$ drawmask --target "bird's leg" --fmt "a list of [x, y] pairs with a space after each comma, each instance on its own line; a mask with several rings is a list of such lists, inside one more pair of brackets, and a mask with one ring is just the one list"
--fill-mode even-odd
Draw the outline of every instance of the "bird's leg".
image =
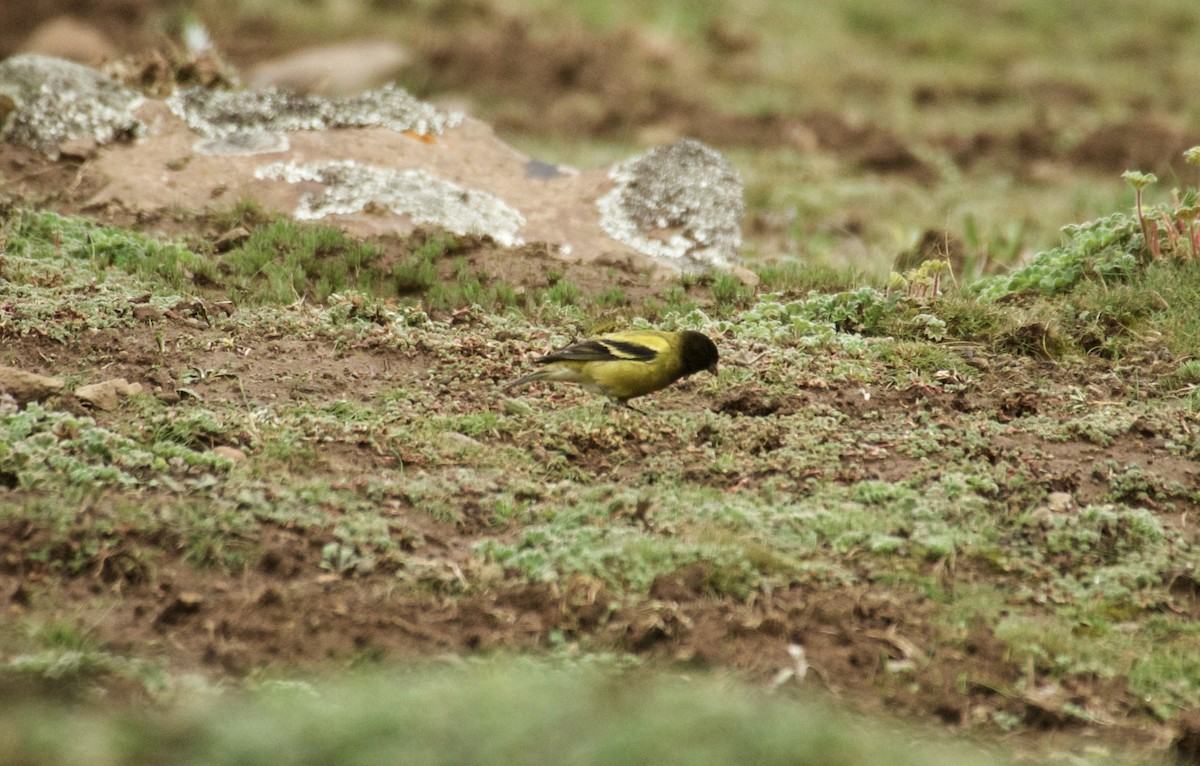
[[649, 414], [646, 412], [631, 405], [626, 401], [610, 399], [610, 403], [616, 406], [614, 407], [627, 409], [645, 416]]

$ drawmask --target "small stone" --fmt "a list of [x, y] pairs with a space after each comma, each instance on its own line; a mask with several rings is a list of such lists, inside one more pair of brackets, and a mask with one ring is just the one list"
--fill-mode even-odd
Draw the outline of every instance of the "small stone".
[[62, 142], [58, 147], [60, 158], [70, 160], [81, 161], [93, 159], [98, 153], [99, 145], [95, 139], [89, 136], [78, 136]]
[[1030, 522], [1043, 527], [1047, 526], [1053, 521], [1055, 514], [1047, 505], [1040, 505], [1030, 511], [1028, 518]]
[[176, 389], [163, 389], [155, 391], [155, 397], [162, 403], [170, 405], [178, 404], [183, 399]]
[[482, 448], [482, 444], [469, 436], [453, 431], [448, 431], [441, 433], [438, 437], [438, 442], [444, 452], [459, 454], [476, 451]]
[[247, 456], [242, 450], [231, 446], [223, 445], [212, 448], [212, 454], [227, 459], [236, 464], [244, 461]]
[[116, 57], [118, 51], [111, 41], [95, 27], [81, 20], [68, 15], [60, 15], [42, 23], [28, 36], [20, 48], [20, 52], [41, 54], [69, 60], [85, 64], [97, 64]]
[[387, 41], [358, 41], [347, 43], [318, 46], [305, 49], [258, 64], [247, 74], [247, 83], [254, 88], [278, 87], [297, 93], [349, 96], [391, 81], [398, 70], [410, 62], [411, 54], [406, 48]]
[[1075, 504], [1074, 499], [1070, 493], [1062, 492], [1053, 492], [1048, 495], [1046, 505], [1049, 510], [1056, 513], [1062, 513], [1071, 509]]
[[60, 379], [29, 372], [13, 367], [0, 366], [0, 392], [6, 393], [10, 396], [19, 404], [23, 404], [33, 401], [39, 401], [60, 391], [65, 383]]
[[180, 604], [193, 611], [198, 610], [200, 606], [204, 603], [205, 599], [203, 595], [195, 592], [185, 591], [180, 594], [177, 600]]
[[220, 253], [226, 252], [239, 246], [248, 240], [252, 234], [246, 227], [238, 225], [234, 227], [222, 234], [214, 241], [213, 245], [215, 250]]
[[731, 266], [728, 271], [744, 285], [751, 287], [757, 287], [761, 281], [759, 275], [749, 269], [739, 266]]
[[234, 133], [256, 132], [277, 133], [358, 127], [385, 127], [399, 132], [410, 131], [425, 135], [438, 135], [461, 124], [464, 115], [445, 112], [412, 96], [405, 90], [390, 83], [381, 88], [347, 97], [329, 98], [310, 97], [271, 88], [245, 91], [224, 91], [195, 87], [179, 89], [166, 100], [166, 106], [202, 138], [218, 138]]
[[122, 398], [142, 392], [142, 386], [137, 383], [131, 384], [122, 377], [98, 383], [82, 386], [76, 389], [74, 393], [77, 399], [86, 404], [102, 410], [112, 410], [116, 408]]

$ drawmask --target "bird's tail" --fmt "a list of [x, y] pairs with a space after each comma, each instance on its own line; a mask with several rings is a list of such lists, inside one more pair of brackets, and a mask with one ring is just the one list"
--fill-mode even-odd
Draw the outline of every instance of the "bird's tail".
[[549, 376], [546, 370], [542, 370], [521, 377], [506, 384], [502, 387], [501, 391], [506, 392], [510, 390], [536, 381], [545, 379]]

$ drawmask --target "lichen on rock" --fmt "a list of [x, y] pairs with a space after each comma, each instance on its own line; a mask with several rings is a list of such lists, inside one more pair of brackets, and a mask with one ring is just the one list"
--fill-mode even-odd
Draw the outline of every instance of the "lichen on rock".
[[349, 215], [361, 212], [370, 204], [382, 206], [399, 215], [406, 215], [417, 225], [434, 224], [460, 235], [488, 235], [502, 245], [509, 246], [518, 242], [517, 233], [525, 224], [525, 218], [519, 212], [488, 192], [465, 188], [416, 169], [399, 170], [369, 166], [351, 161], [329, 161], [302, 165], [290, 162], [267, 165], [256, 170], [257, 178], [283, 180], [293, 184], [305, 181], [321, 183], [325, 188], [321, 194], [305, 194], [294, 214], [297, 219], [318, 219], [333, 215]]
[[462, 113], [444, 111], [411, 95], [399, 86], [389, 85], [353, 96], [333, 98], [299, 95], [273, 88], [257, 90], [225, 91], [195, 87], [178, 90], [166, 100], [167, 106], [195, 132], [204, 138], [215, 139], [242, 132], [284, 133], [305, 130], [351, 127], [381, 127], [427, 135], [440, 134], [462, 122]]
[[64, 143], [81, 139], [92, 140], [99, 146], [117, 140], [130, 140], [144, 134], [145, 126], [132, 112], [143, 100], [140, 94], [92, 68], [62, 59], [36, 54], [21, 54], [0, 62], [0, 102], [5, 108], [0, 110], [0, 137], [9, 142], [26, 145], [56, 160]]
[[720, 153], [695, 140], [685, 139], [670, 146], [657, 148], [614, 166], [609, 175], [616, 187], [597, 201], [603, 229], [613, 238], [634, 249], [682, 271], [691, 272], [730, 267], [735, 263], [741, 242], [740, 224], [744, 211], [744, 185], [738, 173]]

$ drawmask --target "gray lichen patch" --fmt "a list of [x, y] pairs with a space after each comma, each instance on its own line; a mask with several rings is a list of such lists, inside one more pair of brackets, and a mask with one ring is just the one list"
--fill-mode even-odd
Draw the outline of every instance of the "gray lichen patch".
[[10, 101], [5, 112], [0, 112], [0, 137], [9, 142], [23, 144], [57, 160], [63, 143], [79, 139], [90, 139], [101, 145], [117, 140], [130, 140], [143, 134], [146, 126], [132, 114], [142, 100], [141, 95], [91, 68], [65, 60], [36, 54], [25, 54], [11, 57], [0, 63], [0, 103]]
[[207, 139], [217, 139], [240, 133], [277, 133], [345, 127], [385, 127], [399, 132], [408, 131], [424, 135], [439, 134], [461, 122], [463, 117], [460, 113], [446, 112], [416, 98], [394, 84], [350, 97], [332, 98], [299, 95], [272, 88], [260, 90], [222, 91], [195, 87], [179, 90], [166, 99], [167, 106], [196, 133]]
[[616, 187], [597, 201], [603, 229], [613, 238], [634, 249], [682, 271], [693, 272], [715, 267], [726, 268], [735, 263], [741, 242], [740, 222], [744, 212], [743, 183], [739, 175], [721, 154], [697, 141], [686, 139], [667, 147], [658, 148], [614, 166], [609, 175]]
[[299, 219], [317, 219], [332, 215], [348, 215], [361, 212], [370, 204], [384, 207], [399, 215], [408, 215], [415, 225], [432, 224], [461, 235], [488, 235], [502, 245], [510, 246], [518, 242], [517, 233], [526, 223], [520, 213], [490, 193], [462, 187], [415, 169], [398, 170], [368, 166], [350, 161], [331, 161], [301, 165], [290, 163], [274, 163], [256, 170], [257, 178], [282, 180], [292, 183], [307, 181], [320, 183], [326, 188], [321, 194], [305, 194], [294, 214]]

